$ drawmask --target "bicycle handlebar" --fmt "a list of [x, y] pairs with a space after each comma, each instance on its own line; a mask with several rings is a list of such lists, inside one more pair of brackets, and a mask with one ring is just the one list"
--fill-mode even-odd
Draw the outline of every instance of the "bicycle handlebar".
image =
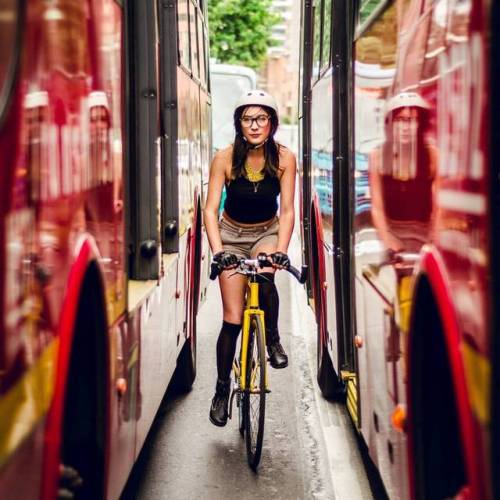
[[[256, 268], [273, 267], [273, 263], [269, 260], [269, 256], [264, 254], [259, 254], [258, 259], [241, 259], [236, 269], [252, 268], [252, 267]], [[308, 266], [303, 264], [300, 271], [290, 264], [283, 269], [287, 271], [295, 277], [299, 283], [303, 284], [307, 281]], [[216, 262], [212, 261], [211, 265], [210, 280], [214, 280], [225, 270]]]

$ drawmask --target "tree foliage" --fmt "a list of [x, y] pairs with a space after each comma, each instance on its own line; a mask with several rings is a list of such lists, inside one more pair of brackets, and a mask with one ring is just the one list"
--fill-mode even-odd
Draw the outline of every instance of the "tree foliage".
[[270, 8], [271, 0], [209, 0], [208, 6], [209, 14], [210, 42], [211, 56], [216, 58], [220, 63], [239, 64], [258, 69], [265, 59], [268, 47], [276, 45], [275, 41], [271, 39], [271, 30], [274, 25], [280, 22], [280, 16], [271, 12]]

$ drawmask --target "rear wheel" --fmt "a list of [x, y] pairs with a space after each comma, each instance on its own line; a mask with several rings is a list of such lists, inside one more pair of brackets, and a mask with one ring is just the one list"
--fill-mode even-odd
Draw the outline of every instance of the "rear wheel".
[[265, 384], [266, 362], [264, 340], [264, 331], [262, 322], [260, 316], [253, 316], [250, 320], [250, 333], [247, 360], [246, 381], [246, 386], [243, 398], [243, 415], [245, 427], [245, 432], [247, 456], [248, 463], [253, 470], [257, 469], [261, 456], [264, 431], [266, 388]]

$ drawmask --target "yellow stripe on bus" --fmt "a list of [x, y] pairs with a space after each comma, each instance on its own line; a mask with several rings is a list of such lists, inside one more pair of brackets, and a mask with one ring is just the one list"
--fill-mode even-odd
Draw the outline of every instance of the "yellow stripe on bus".
[[461, 347], [464, 363], [465, 373], [469, 398], [473, 412], [482, 425], [487, 425], [490, 421], [490, 399], [491, 377], [491, 364], [487, 358], [465, 342], [461, 342]]
[[53, 394], [58, 342], [55, 338], [45, 349], [41, 355], [22, 377], [5, 395], [0, 398], [0, 467], [29, 435], [37, 424], [46, 414], [50, 405]]

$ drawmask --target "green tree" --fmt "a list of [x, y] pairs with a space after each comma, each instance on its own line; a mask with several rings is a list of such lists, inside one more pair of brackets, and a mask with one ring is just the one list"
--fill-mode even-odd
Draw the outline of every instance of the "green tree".
[[265, 59], [268, 47], [277, 45], [275, 41], [271, 39], [271, 30], [274, 25], [280, 22], [281, 17], [271, 12], [270, 8], [271, 0], [209, 0], [208, 6], [209, 16], [210, 42], [211, 56], [216, 58], [220, 63], [238, 64], [245, 65], [254, 69], [259, 69]]

